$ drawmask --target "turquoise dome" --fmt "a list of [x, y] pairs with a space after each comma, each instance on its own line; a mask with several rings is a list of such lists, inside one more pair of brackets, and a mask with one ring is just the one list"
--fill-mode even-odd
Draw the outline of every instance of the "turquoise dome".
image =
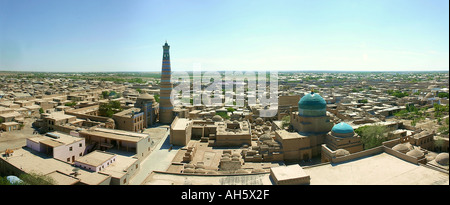
[[320, 95], [313, 92], [311, 92], [302, 97], [298, 103], [298, 108], [300, 109], [313, 110], [317, 110], [326, 109], [326, 102]]
[[349, 124], [342, 122], [338, 124], [337, 124], [334, 126], [333, 126], [332, 130], [334, 133], [345, 134], [353, 133], [354, 131], [352, 127]]

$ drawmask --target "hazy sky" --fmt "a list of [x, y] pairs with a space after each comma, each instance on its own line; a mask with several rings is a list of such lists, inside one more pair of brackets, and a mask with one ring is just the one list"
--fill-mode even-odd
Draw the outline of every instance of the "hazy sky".
[[449, 70], [449, 0], [355, 0], [351, 1], [335, 0], [171, 0], [0, 0], [0, 70], [89, 72], [94, 71], [161, 71], [162, 47], [166, 39], [170, 45], [172, 70], [192, 70], [193, 64], [201, 64], [202, 70], [347, 70], [351, 71], [428, 70]]

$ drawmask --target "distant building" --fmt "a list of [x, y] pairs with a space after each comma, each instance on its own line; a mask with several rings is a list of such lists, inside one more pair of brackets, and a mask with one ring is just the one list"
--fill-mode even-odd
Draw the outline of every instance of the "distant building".
[[114, 119], [116, 126], [115, 128], [117, 129], [135, 132], [138, 132], [142, 130], [147, 127], [144, 127], [144, 112], [141, 112], [141, 109], [137, 108], [129, 108], [131, 109], [124, 110], [120, 112], [113, 115], [112, 118]]
[[47, 155], [65, 162], [72, 163], [80, 157], [84, 155], [85, 149], [85, 139], [83, 138], [73, 136], [64, 134], [59, 132], [46, 133], [48, 134], [45, 136], [41, 136], [37, 137], [27, 138], [27, 146], [33, 150], [43, 153], [47, 154]]
[[180, 118], [176, 117], [172, 123], [170, 129], [170, 144], [176, 145], [179, 146], [186, 146], [189, 142], [191, 139], [192, 133], [192, 129], [193, 121], [185, 118]]
[[[301, 135], [305, 136], [309, 139], [310, 143], [311, 155], [309, 158], [320, 155], [321, 150], [321, 146], [324, 142], [326, 134], [330, 131], [333, 126], [333, 122], [330, 121], [330, 117], [327, 113], [326, 108], [326, 103], [324, 99], [318, 94], [311, 92], [302, 97], [298, 103], [298, 112], [292, 112], [290, 122], [293, 129]], [[302, 156], [298, 156], [298, 160], [302, 158]]]
[[103, 128], [94, 128], [96, 129], [84, 130], [79, 132], [80, 137], [86, 138], [86, 143], [95, 148], [106, 151], [106, 150], [113, 149], [133, 153], [135, 154], [136, 158], [140, 160], [151, 152], [150, 148], [151, 144], [151, 140], [149, 135], [147, 134], [138, 133], [126, 131], [109, 129]]
[[139, 108], [142, 110], [140, 111], [144, 113], [143, 117], [144, 119], [144, 127], [147, 128], [153, 126], [156, 122], [159, 111], [159, 107], [157, 102], [155, 100], [154, 96], [145, 93], [138, 96], [135, 105], [134, 103], [134, 107]]
[[168, 124], [172, 123], [174, 117], [173, 112], [174, 107], [170, 99], [173, 86], [171, 82], [171, 75], [170, 56], [169, 51], [170, 47], [166, 42], [163, 47], [163, 57], [161, 77], [160, 88], [160, 94], [159, 113], [160, 111], [159, 118], [159, 122], [163, 124]]

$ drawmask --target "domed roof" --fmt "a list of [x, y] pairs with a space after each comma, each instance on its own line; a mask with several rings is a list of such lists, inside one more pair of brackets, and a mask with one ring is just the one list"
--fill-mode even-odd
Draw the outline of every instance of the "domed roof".
[[433, 161], [437, 155], [438, 154], [432, 153], [434, 152], [429, 152], [426, 156], [427, 161]]
[[192, 168], [187, 168], [183, 170], [183, 173], [193, 173], [196, 171]]
[[260, 141], [271, 140], [272, 140], [272, 136], [271, 138], [270, 134], [266, 133], [266, 134], [261, 135], [259, 138]]
[[406, 154], [413, 157], [419, 158], [425, 155], [420, 151], [417, 149], [412, 149], [412, 150], [407, 152]]
[[207, 171], [204, 169], [195, 169], [195, 173], [201, 174], [205, 174]]
[[264, 122], [264, 120], [260, 117], [256, 118], [255, 121], [256, 125], [262, 125]]
[[339, 149], [337, 150], [336, 151], [336, 157], [338, 157], [348, 155], [350, 154], [349, 151], [348, 151], [344, 149]]
[[195, 169], [205, 169], [205, 166], [201, 164], [200, 164], [196, 166]]
[[145, 93], [140, 95], [136, 98], [138, 99], [147, 100], [154, 100], [155, 99], [154, 96], [151, 95], [147, 93]]
[[332, 131], [335, 133], [344, 134], [353, 133], [354, 131], [352, 127], [348, 124], [343, 122], [340, 123], [333, 126]]
[[405, 153], [409, 151], [409, 149], [406, 145], [402, 144], [398, 144], [396, 145], [392, 148], [393, 150]]
[[186, 164], [185, 163], [184, 168], [194, 168], [196, 167], [192, 164]]
[[235, 152], [231, 155], [234, 157], [241, 157], [241, 155], [239, 153]]
[[320, 95], [313, 92], [311, 92], [302, 97], [298, 103], [298, 108], [301, 109], [315, 110], [318, 109], [325, 109], [326, 107], [326, 102]]
[[209, 175], [214, 175], [218, 174], [218, 172], [213, 170], [208, 170], [207, 173]]
[[252, 172], [253, 173], [265, 173], [265, 170], [260, 168], [255, 168], [257, 169], [253, 169]]
[[223, 121], [223, 118], [221, 116], [217, 115], [216, 115], [212, 117], [212, 121], [217, 122]]
[[239, 169], [235, 172], [238, 174], [248, 174], [249, 172], [243, 169]]
[[441, 153], [437, 155], [435, 159], [435, 161], [439, 164], [444, 166], [448, 166], [449, 164], [449, 153]]

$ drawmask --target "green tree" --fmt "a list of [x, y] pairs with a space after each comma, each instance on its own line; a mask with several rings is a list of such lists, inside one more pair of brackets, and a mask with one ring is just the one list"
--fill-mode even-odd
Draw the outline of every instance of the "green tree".
[[121, 111], [124, 109], [122, 109], [119, 101], [111, 101], [107, 103], [104, 103], [100, 104], [99, 109], [99, 115], [102, 116], [107, 117], [111, 117], [116, 113]]
[[224, 119], [228, 119], [231, 117], [227, 115], [228, 114], [224, 112], [220, 112], [215, 114], [218, 115], [222, 117]]
[[43, 108], [40, 108], [39, 111], [40, 114], [44, 113], [44, 112]]
[[228, 107], [227, 110], [229, 112], [234, 112], [236, 110], [234, 108], [230, 107]]
[[109, 95], [109, 92], [107, 91], [103, 91], [102, 94], [103, 99], [107, 99]]
[[287, 115], [283, 117], [282, 120], [282, 124], [283, 128], [289, 126], [290, 124], [290, 115]]
[[449, 93], [438, 93], [438, 97], [441, 98], [449, 98]]
[[362, 126], [355, 130], [356, 133], [361, 136], [361, 141], [363, 144], [365, 150], [373, 148], [379, 146], [381, 146], [383, 142], [387, 140], [387, 136], [385, 134], [387, 131], [386, 127], [382, 125], [374, 125], [370, 126]]
[[19, 177], [23, 182], [24, 185], [55, 185], [56, 183], [54, 179], [48, 176], [46, 176], [42, 174], [35, 173], [31, 172], [33, 173], [23, 174], [22, 173]]

